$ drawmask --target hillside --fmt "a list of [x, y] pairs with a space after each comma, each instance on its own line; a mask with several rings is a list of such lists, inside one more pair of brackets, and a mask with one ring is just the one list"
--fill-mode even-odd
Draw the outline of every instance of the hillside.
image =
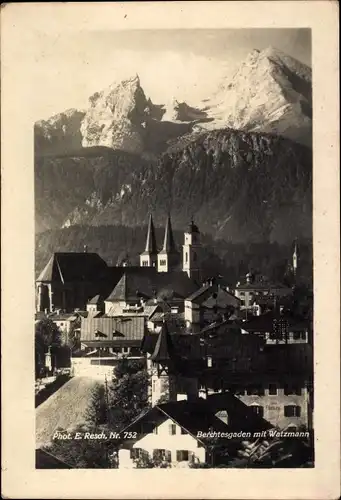
[[156, 224], [162, 226], [167, 213], [171, 211], [174, 228], [182, 230], [193, 215], [202, 231], [226, 240], [237, 242], [277, 241], [281, 243], [289, 243], [297, 236], [311, 238], [312, 151], [292, 141], [272, 135], [223, 129], [185, 137], [174, 142], [157, 161], [149, 160], [136, 155], [106, 149], [97, 156], [50, 156], [37, 159], [35, 172], [36, 188], [36, 212], [37, 230], [71, 226], [75, 224], [99, 226], [104, 225], [122, 225], [134, 227], [145, 224], [149, 212], [153, 212]]
[[49, 444], [56, 429], [70, 430], [85, 422], [85, 413], [90, 403], [93, 389], [99, 382], [86, 377], [74, 377], [65, 384], [36, 409], [36, 447], [38, 448]]

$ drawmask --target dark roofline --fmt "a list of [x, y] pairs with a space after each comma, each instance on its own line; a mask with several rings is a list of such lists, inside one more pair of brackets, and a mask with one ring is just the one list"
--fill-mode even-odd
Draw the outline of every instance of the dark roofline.
[[[36, 461], [35, 459], [37, 469], [56, 469], [60, 468], [69, 469], [75, 468], [64, 461], [59, 459], [49, 452], [43, 449], [39, 448], [38, 447], [35, 451], [36, 457]], [[45, 454], [47, 459], [53, 461], [58, 466], [54, 467], [37, 467], [37, 462], [41, 460], [44, 456]], [[40, 459], [39, 457], [40, 454]]]
[[[179, 426], [184, 429], [194, 438], [205, 446], [205, 441], [197, 437], [197, 435], [192, 432], [187, 428], [181, 424], [171, 415], [164, 410], [161, 406], [162, 405], [156, 405], [157, 408], [175, 423]], [[198, 399], [200, 399], [199, 397]]]

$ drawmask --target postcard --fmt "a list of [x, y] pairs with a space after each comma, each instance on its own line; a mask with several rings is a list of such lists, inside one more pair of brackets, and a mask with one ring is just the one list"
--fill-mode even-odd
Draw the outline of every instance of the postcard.
[[4, 498], [338, 498], [339, 488], [339, 308], [338, 171], [337, 6], [334, 2], [149, 2], [6, 4], [2, 10], [3, 334], [3, 484]]

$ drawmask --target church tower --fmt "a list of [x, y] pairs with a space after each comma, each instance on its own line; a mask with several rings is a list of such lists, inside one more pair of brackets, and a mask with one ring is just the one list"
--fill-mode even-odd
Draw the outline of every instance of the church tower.
[[297, 273], [298, 263], [298, 250], [297, 241], [295, 238], [294, 247], [292, 258], [292, 267], [294, 276], [296, 277]]
[[[154, 351], [150, 357], [147, 357], [147, 367], [148, 371], [151, 376], [151, 400], [152, 406], [161, 402], [196, 399], [199, 394], [198, 376], [194, 374], [184, 374], [179, 365], [184, 366], [177, 352], [169, 331], [166, 319], [164, 321], [155, 346]], [[185, 365], [189, 362], [186, 358]]]
[[158, 272], [167, 272], [172, 271], [178, 266], [179, 262], [179, 253], [177, 252], [174, 240], [172, 228], [170, 215], [169, 214], [166, 224], [164, 239], [163, 247], [158, 256]]
[[140, 254], [140, 267], [156, 267], [157, 263], [157, 250], [155, 232], [152, 216], [150, 213], [147, 235], [145, 248], [144, 252]]
[[192, 220], [187, 231], [184, 234], [183, 257], [183, 271], [187, 272], [188, 276], [199, 283], [201, 280], [201, 252], [202, 250], [200, 238], [200, 233], [198, 228]]

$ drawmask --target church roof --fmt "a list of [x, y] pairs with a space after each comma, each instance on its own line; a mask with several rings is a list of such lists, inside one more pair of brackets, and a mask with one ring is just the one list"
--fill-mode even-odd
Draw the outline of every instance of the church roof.
[[157, 254], [157, 249], [155, 231], [155, 230], [151, 213], [149, 217], [149, 222], [148, 226], [146, 243], [145, 250], [143, 253], [148, 254]]
[[172, 229], [171, 220], [170, 216], [169, 215], [166, 224], [164, 239], [164, 241], [161, 253], [167, 252], [168, 253], [173, 253], [177, 252], [176, 248]]
[[106, 263], [97, 253], [75, 252], [55, 252], [52, 256], [43, 270], [40, 274], [37, 280], [39, 282], [64, 282], [86, 281], [99, 280], [109, 268]]
[[147, 299], [159, 298], [163, 300], [180, 299], [185, 297], [196, 289], [196, 285], [188, 276], [186, 272], [180, 271], [176, 271], [164, 273], [158, 273], [156, 269], [151, 267], [142, 267], [138, 268], [127, 268], [119, 281], [105, 301], [140, 301], [141, 298]]
[[197, 225], [195, 224], [193, 220], [192, 220], [190, 224], [189, 225], [189, 233], [191, 234], [195, 232], [197, 233], [201, 233], [200, 232]]

